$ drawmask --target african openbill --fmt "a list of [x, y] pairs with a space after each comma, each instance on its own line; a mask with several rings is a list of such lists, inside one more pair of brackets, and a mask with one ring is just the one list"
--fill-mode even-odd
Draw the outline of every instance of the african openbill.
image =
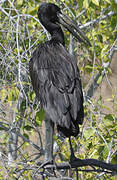
[[[80, 42], [84, 42], [85, 44], [90, 45], [90, 43], [87, 38], [73, 22], [65, 15], [61, 11], [59, 7], [54, 4], [50, 3], [44, 3], [39, 7], [38, 14], [39, 20], [46, 29], [51, 35], [51, 40], [50, 40], [38, 45], [38, 46], [32, 55], [31, 59], [29, 63], [30, 74], [33, 87], [37, 97], [45, 111], [45, 127], [50, 129], [48, 133], [48, 129], [46, 129], [46, 139], [45, 156], [45, 160], [48, 161], [52, 159], [53, 149], [53, 134], [54, 124], [56, 124], [57, 129], [59, 133], [70, 139], [71, 135], [75, 137], [79, 134], [79, 124], [82, 124], [84, 116], [83, 103], [83, 96], [80, 76], [78, 68], [76, 63], [73, 57], [69, 53], [64, 46], [65, 42], [64, 41], [64, 35], [60, 25], [61, 24], [77, 38]], [[71, 156], [71, 160], [74, 156], [73, 151], [70, 140]]]

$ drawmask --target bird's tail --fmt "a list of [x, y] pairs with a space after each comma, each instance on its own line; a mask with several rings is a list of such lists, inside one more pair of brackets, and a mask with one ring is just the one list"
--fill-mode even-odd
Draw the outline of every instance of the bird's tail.
[[69, 128], [63, 127], [59, 125], [57, 125], [57, 129], [61, 136], [66, 137], [74, 136], [75, 137], [78, 135], [79, 131], [79, 126], [77, 122], [75, 121], [76, 122], [71, 122], [71, 124]]

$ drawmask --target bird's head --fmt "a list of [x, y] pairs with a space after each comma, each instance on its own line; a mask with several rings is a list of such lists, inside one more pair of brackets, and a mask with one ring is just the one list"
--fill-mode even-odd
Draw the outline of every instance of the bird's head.
[[39, 19], [41, 22], [41, 23], [45, 25], [44, 21], [45, 22], [47, 20], [50, 22], [55, 23], [59, 21], [58, 16], [59, 13], [61, 13], [60, 8], [54, 4], [50, 3], [42, 3], [38, 10], [38, 15]]
[[79, 42], [83, 42], [87, 45], [91, 46], [91, 45], [88, 39], [76, 24], [66, 15], [62, 13], [60, 8], [54, 4], [52, 3], [42, 3], [38, 10], [38, 15], [39, 19], [42, 24], [50, 33], [57, 29], [59, 28], [57, 27], [61, 27], [57, 24], [60, 24], [64, 26], [70, 33], [77, 38]]

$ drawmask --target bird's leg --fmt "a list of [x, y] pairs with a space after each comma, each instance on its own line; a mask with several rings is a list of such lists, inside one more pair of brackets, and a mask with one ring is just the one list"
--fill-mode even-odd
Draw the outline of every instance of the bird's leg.
[[71, 138], [69, 137], [70, 150], [71, 150], [70, 162], [81, 160], [78, 158], [76, 158], [74, 152], [71, 141]]
[[[53, 137], [54, 127], [54, 123], [52, 123], [51, 118], [50, 120], [49, 115], [48, 117], [46, 113], [45, 118], [45, 153], [44, 162], [45, 163], [41, 164], [40, 168], [44, 168], [44, 172], [45, 170], [47, 165], [53, 164]], [[51, 170], [50, 171], [52, 174]]]
[[46, 137], [45, 142], [45, 158], [44, 159], [45, 163], [48, 162], [50, 162], [50, 164], [53, 160], [53, 133], [54, 125], [51, 120], [47, 117], [45, 119], [45, 139]]
[[76, 160], [75, 154], [74, 156], [74, 152], [71, 141], [71, 138], [69, 137], [70, 150], [71, 151], [70, 162], [74, 160], [75, 158]]

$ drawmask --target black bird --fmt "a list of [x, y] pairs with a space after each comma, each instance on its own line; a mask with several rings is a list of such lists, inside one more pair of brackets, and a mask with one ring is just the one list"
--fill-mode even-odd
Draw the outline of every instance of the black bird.
[[[45, 159], [46, 161], [52, 160], [53, 156], [53, 139], [52, 139], [54, 124], [56, 124], [57, 129], [59, 133], [65, 137], [69, 137], [69, 141], [71, 136], [77, 137], [79, 131], [79, 124], [82, 124], [84, 116], [83, 101], [83, 96], [80, 76], [78, 68], [76, 63], [73, 57], [69, 53], [64, 46], [65, 42], [64, 41], [64, 35], [62, 30], [59, 24], [61, 24], [75, 36], [80, 42], [84, 42], [85, 44], [90, 45], [90, 43], [87, 38], [80, 30], [76, 25], [76, 24], [71, 21], [69, 17], [68, 17], [62, 13], [59, 7], [54, 4], [50, 3], [44, 3], [39, 7], [38, 14], [39, 19], [42, 24], [51, 35], [51, 40], [50, 40], [38, 45], [38, 46], [32, 55], [29, 65], [30, 75], [33, 87], [37, 97], [42, 107], [45, 111], [45, 118], [46, 136]], [[71, 144], [70, 140], [71, 154], [71, 161], [74, 156], [73, 150]]]

